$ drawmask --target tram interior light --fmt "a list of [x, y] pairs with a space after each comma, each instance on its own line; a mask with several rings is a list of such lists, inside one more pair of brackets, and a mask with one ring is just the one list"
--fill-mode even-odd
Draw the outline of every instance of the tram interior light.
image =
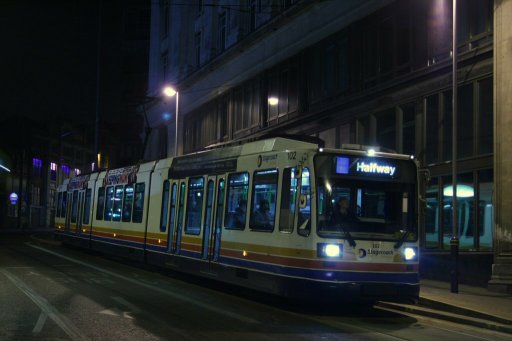
[[341, 257], [343, 253], [343, 246], [339, 244], [325, 243], [318, 243], [317, 248], [317, 254], [319, 257], [326, 258], [334, 258]]
[[406, 247], [404, 250], [404, 256], [406, 261], [412, 261], [417, 260], [417, 254], [418, 256], [417, 248], [415, 247]]

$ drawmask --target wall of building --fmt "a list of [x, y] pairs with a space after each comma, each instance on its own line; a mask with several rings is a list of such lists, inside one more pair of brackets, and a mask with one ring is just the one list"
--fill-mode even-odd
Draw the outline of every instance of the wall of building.
[[[306, 2], [298, 1], [288, 8], [283, 8], [261, 23], [260, 27], [249, 33], [242, 30], [244, 19], [240, 18], [238, 41], [220, 53], [209, 48], [197, 59], [189, 37], [161, 39], [157, 32], [152, 32], [152, 61], [157, 62], [156, 54], [167, 48], [169, 53], [179, 53], [168, 70], [151, 66], [155, 73], [149, 77], [150, 90], [156, 93], [166, 80], [174, 82], [180, 91], [179, 124], [179, 153], [197, 151], [205, 146], [228, 140], [275, 131], [318, 135], [326, 140], [328, 146], [339, 147], [343, 143], [376, 144], [402, 153], [415, 154], [432, 178], [424, 187], [424, 206], [421, 212], [422, 247], [425, 255], [431, 255], [425, 269], [426, 274], [435, 266], [438, 252], [446, 254], [452, 231], [448, 191], [451, 172], [451, 33], [452, 1], [382, 1]], [[495, 17], [492, 1], [471, 2], [459, 0], [458, 73], [458, 123], [460, 152], [458, 156], [459, 181], [468, 191], [458, 210], [461, 221], [462, 278], [469, 278], [474, 269], [470, 264], [479, 255], [487, 260], [494, 250], [493, 233], [494, 186], [493, 109], [493, 21]], [[213, 37], [220, 9], [214, 5], [204, 14], [187, 14], [172, 25]], [[149, 120], [156, 124], [160, 120], [162, 108], [155, 104]], [[485, 284], [490, 274], [488, 265], [476, 282]], [[165, 134], [159, 134], [151, 148], [158, 148]], [[172, 122], [163, 125], [172, 137], [175, 127]], [[268, 104], [269, 97], [278, 97], [279, 103], [275, 106]], [[176, 52], [176, 45], [189, 52]], [[173, 155], [173, 150], [167, 149], [167, 155]], [[153, 5], [154, 12], [160, 8]]]

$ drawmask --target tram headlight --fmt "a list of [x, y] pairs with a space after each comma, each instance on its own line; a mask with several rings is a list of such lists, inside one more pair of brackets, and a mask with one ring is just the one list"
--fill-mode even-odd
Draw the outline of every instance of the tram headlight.
[[406, 261], [413, 261], [417, 260], [418, 256], [418, 249], [415, 247], [406, 247], [403, 252], [404, 256]]
[[334, 258], [341, 257], [343, 253], [343, 245], [339, 244], [329, 243], [318, 243], [317, 246], [317, 253], [318, 257], [327, 258]]

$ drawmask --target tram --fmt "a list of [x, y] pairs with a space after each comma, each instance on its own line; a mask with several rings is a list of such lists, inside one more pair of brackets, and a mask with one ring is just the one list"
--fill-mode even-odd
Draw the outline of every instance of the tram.
[[384, 152], [356, 145], [344, 145], [342, 149], [324, 149], [320, 139], [283, 136], [266, 138], [242, 144], [219, 147], [187, 155], [148, 162], [122, 168], [104, 170], [67, 179], [58, 188], [55, 224], [55, 235], [65, 243], [141, 262], [291, 298], [374, 301], [378, 300], [411, 301], [418, 300], [419, 290], [418, 205], [418, 165], [412, 156]]

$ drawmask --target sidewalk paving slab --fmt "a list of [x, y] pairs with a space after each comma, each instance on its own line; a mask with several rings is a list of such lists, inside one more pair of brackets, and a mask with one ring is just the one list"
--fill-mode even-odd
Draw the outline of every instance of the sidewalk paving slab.
[[497, 331], [512, 334], [512, 296], [505, 294], [492, 292], [482, 287], [478, 287], [463, 285], [458, 285], [458, 293], [452, 293], [450, 283], [428, 280], [422, 280], [420, 290], [420, 299], [417, 305], [392, 303], [388, 302], [379, 302], [377, 305], [382, 308], [398, 310], [449, 321]]

